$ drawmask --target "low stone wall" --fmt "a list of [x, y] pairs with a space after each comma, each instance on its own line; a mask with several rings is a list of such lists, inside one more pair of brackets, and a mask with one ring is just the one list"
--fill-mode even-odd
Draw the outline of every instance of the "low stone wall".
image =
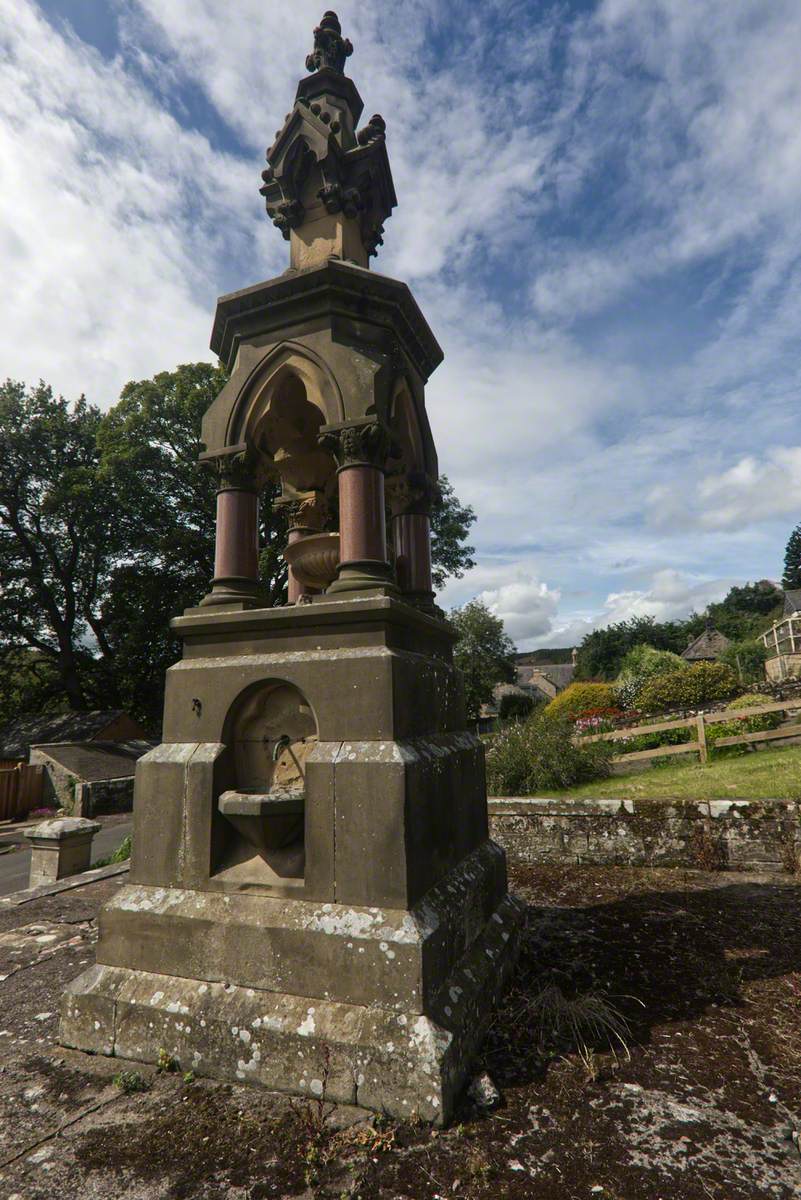
[[650, 801], [599, 799], [579, 801], [513, 797], [488, 800], [492, 837], [505, 848], [511, 861], [528, 864], [580, 864], [778, 871], [796, 869], [801, 841], [801, 802], [776, 800]]
[[81, 783], [75, 785], [75, 798], [73, 812], [74, 816], [90, 817], [99, 815], [128, 812], [133, 811], [134, 777], [130, 777]]

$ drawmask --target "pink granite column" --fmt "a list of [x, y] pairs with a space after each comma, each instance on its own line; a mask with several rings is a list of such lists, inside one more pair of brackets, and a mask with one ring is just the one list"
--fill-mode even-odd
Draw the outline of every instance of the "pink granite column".
[[386, 517], [384, 487], [384, 465], [392, 444], [388, 431], [374, 417], [325, 428], [320, 443], [333, 453], [339, 464], [338, 472], [340, 559], [337, 577], [326, 591], [333, 593], [381, 589], [384, 593], [397, 594], [397, 589], [387, 555]]
[[258, 492], [255, 476], [243, 452], [235, 455], [220, 455], [209, 460], [217, 471], [219, 480], [217, 495], [214, 577], [211, 592], [201, 601], [201, 605], [241, 604], [253, 606], [259, 603]]
[[402, 594], [433, 596], [431, 549], [430, 518], [426, 513], [401, 513], [393, 516], [393, 540], [395, 555], [396, 571]]

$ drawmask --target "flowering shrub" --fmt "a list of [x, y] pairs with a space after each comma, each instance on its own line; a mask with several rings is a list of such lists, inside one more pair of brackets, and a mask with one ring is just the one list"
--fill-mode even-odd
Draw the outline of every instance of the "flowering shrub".
[[715, 701], [728, 699], [737, 691], [738, 681], [730, 667], [718, 662], [700, 662], [652, 679], [645, 685], [640, 694], [640, 706], [644, 712], [659, 712], [674, 706], [694, 708]]
[[634, 708], [639, 702], [642, 691], [649, 681], [659, 676], [690, 668], [689, 664], [677, 655], [669, 651], [658, 650], [646, 644], [641, 644], [632, 648], [625, 656], [615, 685], [619, 703], [625, 708]]
[[615, 750], [609, 743], [600, 742], [578, 747], [573, 742], [574, 726], [567, 717], [548, 717], [536, 712], [527, 721], [512, 723], [488, 739], [486, 757], [488, 789], [492, 795], [531, 795], [544, 790], [557, 790], [606, 777], [610, 772], [610, 762]]
[[576, 682], [571, 684], [551, 701], [544, 710], [548, 717], [566, 717], [574, 719], [584, 716], [587, 712], [601, 708], [615, 707], [615, 690], [610, 684], [595, 682]]
[[574, 719], [574, 731], [576, 735], [587, 736], [614, 730], [619, 722], [630, 715], [619, 708], [614, 706], [598, 706], [597, 708], [589, 709], [582, 715]]

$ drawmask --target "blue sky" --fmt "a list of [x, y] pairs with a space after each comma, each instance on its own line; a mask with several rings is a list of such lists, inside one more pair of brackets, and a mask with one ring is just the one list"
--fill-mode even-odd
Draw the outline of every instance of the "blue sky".
[[[801, 515], [801, 431], [798, 427], [801, 293], [801, 9], [795, 0], [609, 0], [573, 3], [347, 0], [337, 10], [356, 50], [348, 65], [370, 112], [384, 114], [399, 201], [375, 268], [410, 282], [447, 354], [431, 382], [427, 399], [443, 468], [476, 512], [477, 569], [445, 590], [446, 605], [479, 595], [501, 615], [520, 646], [571, 644], [596, 625], [641, 613], [677, 618], [719, 596], [734, 582], [780, 575], [784, 542]], [[323, 4], [272, 0], [0, 0], [0, 231], [2, 372], [110, 406], [126, 381], [205, 356], [216, 296], [284, 270], [287, 246], [266, 220], [258, 192], [264, 150], [289, 108]]]

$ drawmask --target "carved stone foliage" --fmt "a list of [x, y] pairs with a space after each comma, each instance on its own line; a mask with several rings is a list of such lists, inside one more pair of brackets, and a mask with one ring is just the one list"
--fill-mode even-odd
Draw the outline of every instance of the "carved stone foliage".
[[255, 456], [250, 449], [239, 449], [231, 453], [205, 457], [201, 460], [203, 464], [213, 470], [217, 479], [217, 485], [220, 490], [230, 488], [255, 491], [260, 490], [259, 472]]
[[386, 495], [394, 516], [417, 514], [430, 516], [431, 508], [438, 495], [437, 484], [422, 472], [403, 472], [388, 475], [386, 479]]
[[309, 72], [314, 72], [326, 67], [340, 73], [344, 72], [345, 60], [353, 53], [353, 47], [349, 39], [342, 37], [341, 25], [336, 13], [329, 10], [324, 15], [319, 26], [314, 29], [314, 50], [306, 57], [306, 67]]
[[369, 465], [383, 470], [388, 460], [397, 455], [398, 449], [388, 428], [380, 422], [372, 421], [348, 424], [332, 429], [324, 429], [320, 436], [320, 445], [332, 454], [340, 468], [359, 465]]
[[322, 492], [312, 492], [305, 495], [280, 500], [279, 504], [286, 509], [289, 528], [307, 529], [318, 531], [323, 531], [331, 515], [331, 509], [327, 499]]
[[376, 254], [382, 240], [383, 226], [397, 202], [386, 149], [386, 122], [376, 113], [358, 133], [354, 133], [354, 123], [361, 110], [361, 101], [351, 82], [340, 77], [348, 86], [339, 90], [331, 82], [331, 70], [341, 72], [352, 44], [342, 37], [338, 19], [328, 12], [315, 32], [315, 50], [306, 63], [312, 71], [322, 71], [319, 88], [299, 92], [293, 109], [267, 152], [268, 167], [263, 171], [260, 192], [265, 200], [268, 216], [288, 241], [292, 229], [297, 229], [308, 219], [309, 209], [321, 202], [328, 214], [342, 213], [346, 218], [359, 220], [360, 233], [368, 256]]

